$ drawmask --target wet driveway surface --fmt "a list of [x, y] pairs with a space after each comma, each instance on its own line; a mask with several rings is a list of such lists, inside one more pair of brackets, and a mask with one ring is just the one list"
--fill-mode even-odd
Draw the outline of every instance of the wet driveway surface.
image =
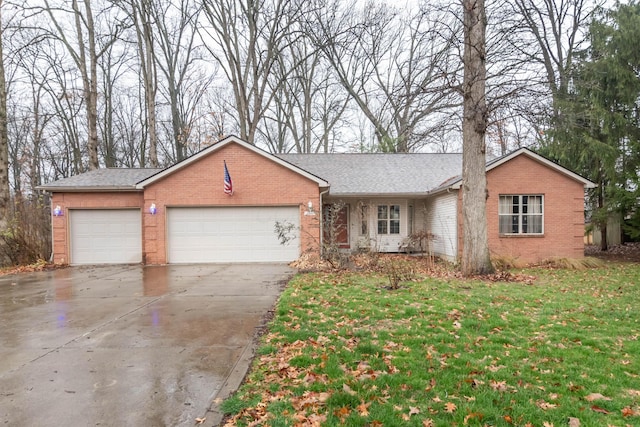
[[207, 416], [206, 425], [213, 425], [217, 414], [208, 411], [213, 400], [235, 387], [242, 377], [253, 351], [252, 337], [281, 292], [283, 281], [293, 273], [286, 265], [248, 264], [143, 267], [137, 266], [79, 267], [0, 278], [0, 425], [129, 426], [161, 426], [194, 425], [196, 418]]

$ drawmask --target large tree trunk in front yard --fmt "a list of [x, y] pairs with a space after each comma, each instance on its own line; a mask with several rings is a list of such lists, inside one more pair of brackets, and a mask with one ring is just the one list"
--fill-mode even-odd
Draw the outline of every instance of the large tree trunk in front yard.
[[[5, 78], [2, 33], [2, 0], [0, 0], [0, 231], [4, 231], [8, 224], [10, 193], [8, 169], [9, 165], [8, 160], [8, 151], [7, 102], [6, 82]], [[1, 264], [4, 260], [0, 259]]]
[[486, 20], [484, 0], [463, 0], [464, 30], [463, 133], [462, 211], [463, 217], [463, 238], [462, 273], [466, 276], [490, 273], [494, 271], [491, 263], [488, 242], [486, 208], [487, 191], [486, 184], [486, 157], [485, 136], [488, 119], [488, 112], [485, 94], [486, 76], [486, 42], [485, 38]]

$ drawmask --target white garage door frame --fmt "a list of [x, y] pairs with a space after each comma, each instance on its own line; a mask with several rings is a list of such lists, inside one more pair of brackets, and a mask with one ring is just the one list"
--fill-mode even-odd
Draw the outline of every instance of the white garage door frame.
[[70, 209], [68, 224], [69, 229], [70, 263], [74, 265], [97, 264], [133, 264], [142, 262], [142, 223], [141, 208], [123, 208], [121, 209]]
[[[181, 206], [167, 207], [166, 231], [167, 241], [167, 263], [173, 263], [280, 262], [291, 262], [300, 256], [300, 206], [283, 205], [281, 206], [219, 206], [191, 207]], [[292, 224], [292, 233], [295, 237], [285, 245], [281, 244], [275, 231], [275, 221]]]

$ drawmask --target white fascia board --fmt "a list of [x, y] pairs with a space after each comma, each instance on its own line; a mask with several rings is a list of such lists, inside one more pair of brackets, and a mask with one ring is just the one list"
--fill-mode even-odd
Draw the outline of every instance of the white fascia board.
[[35, 189], [45, 191], [51, 193], [74, 193], [93, 192], [91, 193], [100, 192], [140, 192], [140, 190], [134, 186], [115, 186], [111, 187], [105, 186], [94, 186], [80, 187], [76, 186], [60, 187], [43, 187], [39, 186]]
[[326, 197], [333, 198], [387, 198], [385, 199], [394, 198], [426, 198], [429, 194], [426, 190], [425, 192], [415, 193], [340, 193], [334, 194], [329, 192]]

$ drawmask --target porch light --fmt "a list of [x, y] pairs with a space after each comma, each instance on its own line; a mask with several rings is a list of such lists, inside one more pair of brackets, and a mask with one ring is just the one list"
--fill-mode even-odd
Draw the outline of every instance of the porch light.
[[149, 208], [149, 212], [151, 215], [155, 215], [157, 213], [157, 209], [155, 203], [152, 203]]
[[57, 204], [53, 210], [53, 215], [57, 217], [61, 216], [63, 215], [63, 211], [61, 207], [58, 205]]
[[313, 202], [311, 201], [309, 201], [307, 205], [308, 208], [307, 211], [305, 211], [304, 215], [307, 216], [315, 216], [315, 213], [313, 209]]

